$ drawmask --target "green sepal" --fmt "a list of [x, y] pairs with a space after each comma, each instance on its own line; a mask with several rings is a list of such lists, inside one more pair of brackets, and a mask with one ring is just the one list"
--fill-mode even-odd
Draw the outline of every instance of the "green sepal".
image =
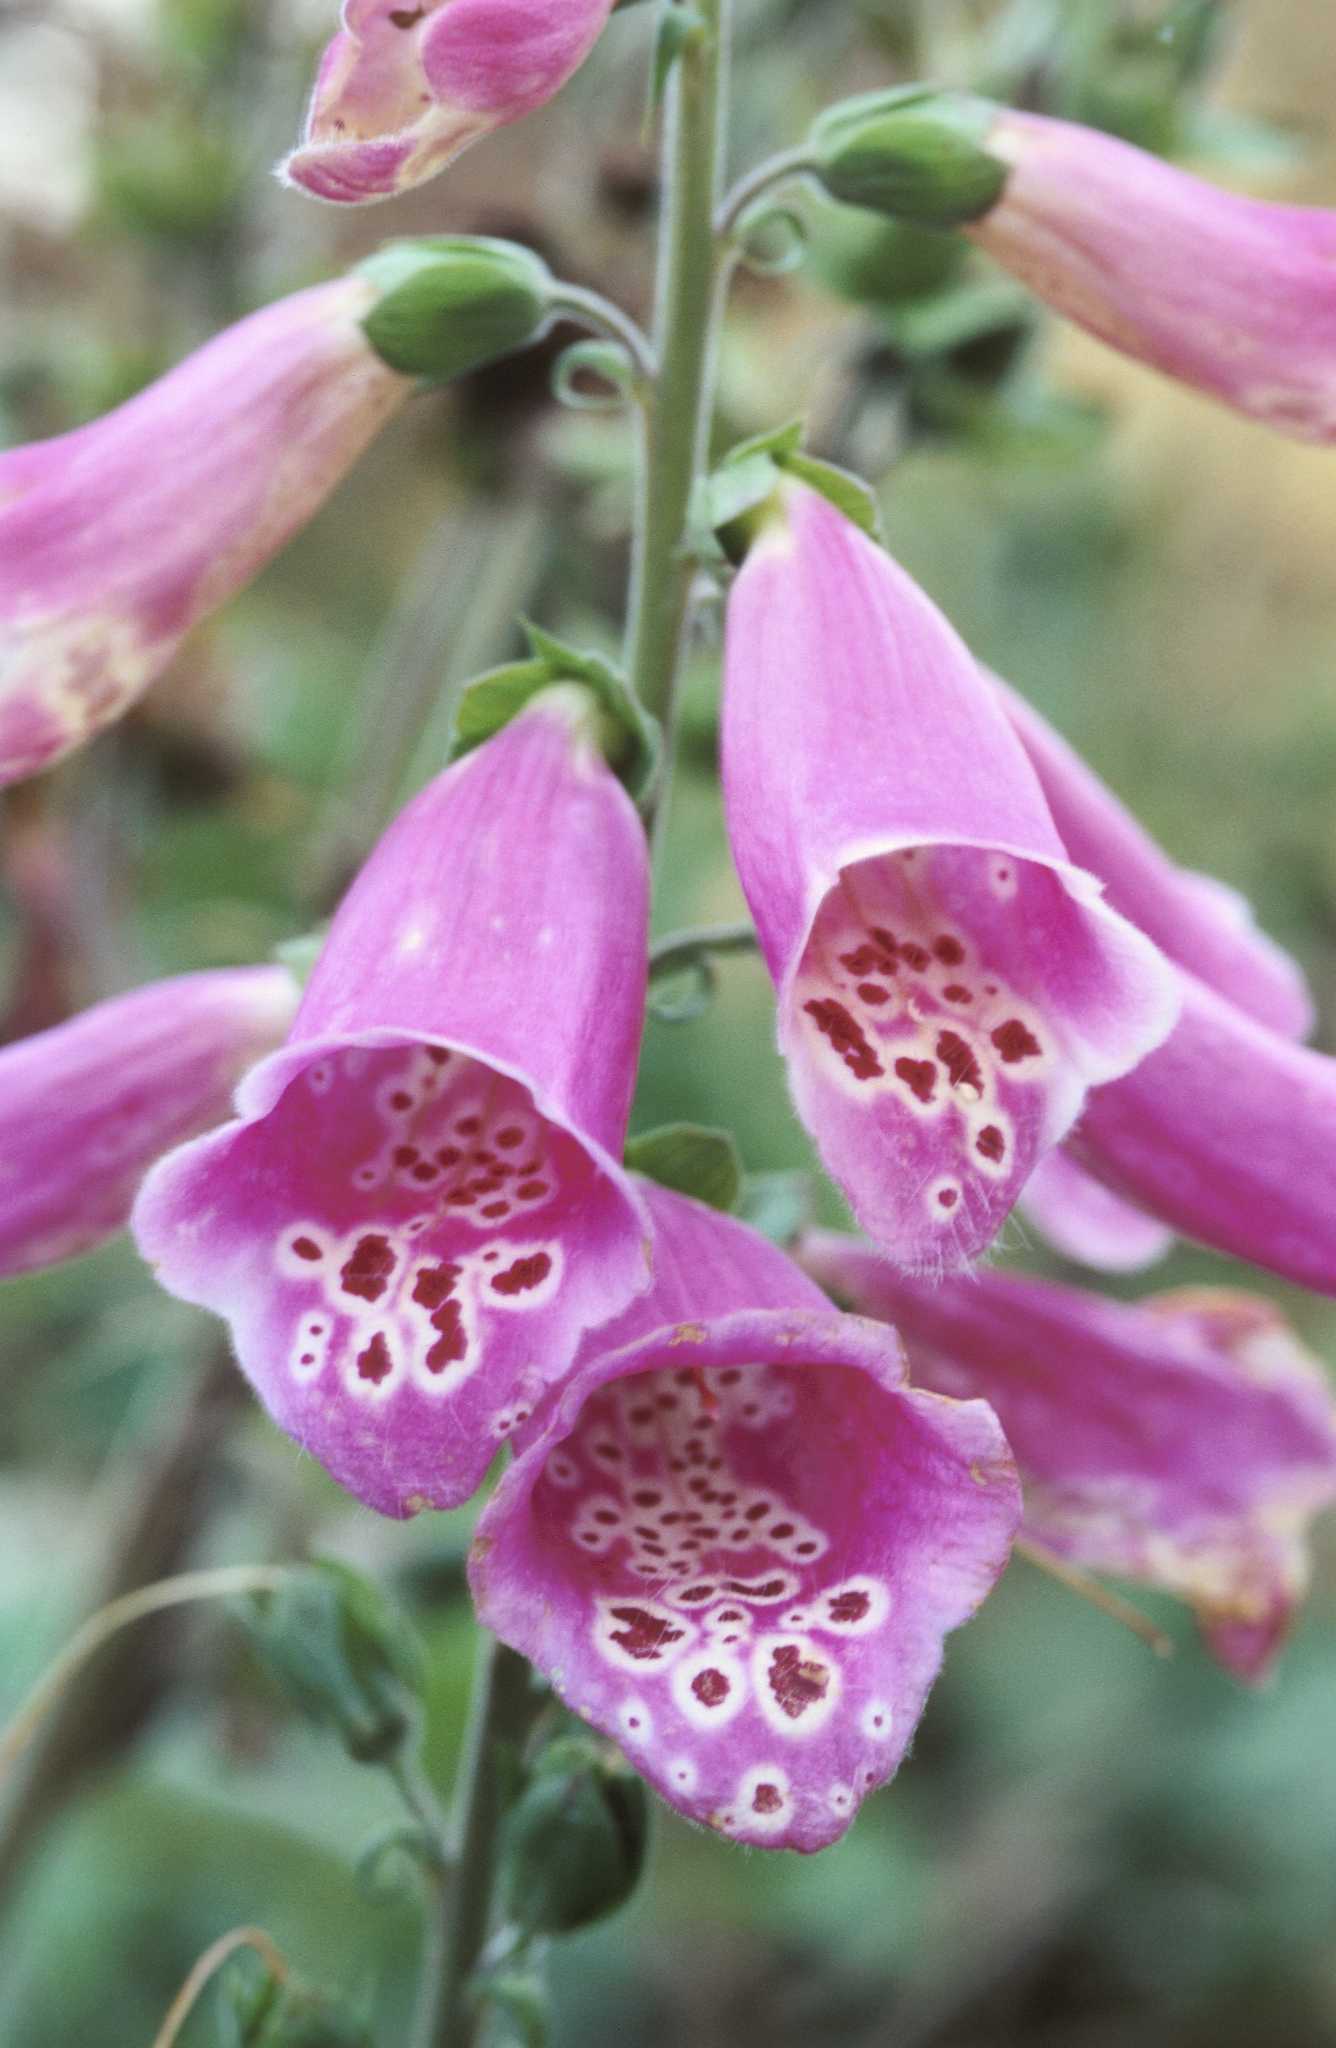
[[986, 214], [1001, 196], [1009, 167], [982, 146], [999, 110], [993, 103], [967, 94], [916, 86], [871, 93], [838, 104], [817, 118], [808, 138], [813, 173], [832, 199], [941, 229], [962, 224]]
[[743, 560], [750, 546], [772, 520], [783, 516], [781, 488], [786, 475], [819, 492], [861, 530], [880, 543], [882, 536], [880, 509], [871, 488], [854, 474], [801, 452], [804, 423], [798, 420], [740, 443], [698, 487], [693, 506], [693, 530], [705, 544], [700, 551], [709, 553], [711, 545], [735, 563]]
[[381, 294], [361, 324], [369, 342], [386, 363], [400, 372], [440, 384], [537, 340], [552, 310], [554, 279], [541, 259], [521, 245], [489, 237], [425, 237], [388, 243], [356, 268]]
[[415, 1729], [422, 1684], [422, 1653], [416, 1634], [375, 1584], [336, 1559], [319, 1559], [290, 1573], [273, 1592], [254, 1595], [240, 1605], [240, 1619], [263, 1663], [307, 1717], [335, 1729], [354, 1761], [380, 1764], [395, 1756]]
[[636, 802], [642, 801], [657, 777], [661, 753], [661, 735], [658, 723], [644, 711], [619, 672], [600, 657], [574, 649], [526, 621], [524, 627], [531, 649], [530, 659], [498, 668], [476, 679], [464, 689], [456, 709], [450, 759], [460, 758], [495, 735], [543, 691], [563, 683], [577, 682], [587, 688], [597, 707], [599, 740], [603, 753]]
[[658, 1127], [628, 1139], [624, 1152], [625, 1166], [662, 1186], [691, 1197], [721, 1211], [731, 1212], [737, 1205], [743, 1179], [741, 1159], [733, 1137], [724, 1131], [683, 1122]]
[[619, 1909], [630, 1898], [643, 1873], [648, 1845], [649, 1811], [645, 1786], [612, 1745], [584, 1734], [561, 1736], [548, 1744], [531, 1766], [526, 1785], [504, 1821], [501, 1845], [500, 1889], [506, 1919], [525, 1936], [566, 1934], [591, 1924]]

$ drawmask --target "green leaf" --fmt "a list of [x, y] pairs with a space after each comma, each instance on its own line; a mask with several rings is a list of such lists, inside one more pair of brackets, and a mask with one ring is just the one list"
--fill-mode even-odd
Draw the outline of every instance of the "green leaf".
[[524, 628], [531, 647], [531, 658], [487, 673], [464, 688], [455, 715], [451, 759], [458, 759], [496, 734], [543, 690], [574, 681], [587, 687], [600, 713], [600, 742], [609, 763], [637, 802], [646, 795], [657, 777], [661, 750], [660, 726], [642, 708], [620, 673], [598, 656], [575, 650], [527, 621]]
[[735, 1142], [729, 1133], [687, 1123], [664, 1125], [627, 1140], [625, 1165], [660, 1184], [728, 1213], [736, 1206], [742, 1179], [741, 1163]]

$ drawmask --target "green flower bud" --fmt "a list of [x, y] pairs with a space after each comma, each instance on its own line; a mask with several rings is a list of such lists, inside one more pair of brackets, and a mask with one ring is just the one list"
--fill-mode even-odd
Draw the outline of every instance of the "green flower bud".
[[390, 243], [357, 268], [379, 289], [381, 296], [362, 323], [371, 346], [394, 369], [442, 383], [535, 341], [549, 316], [554, 283], [543, 261], [523, 246], [489, 238], [436, 237]]
[[982, 146], [998, 110], [989, 102], [963, 94], [913, 86], [870, 94], [836, 105], [819, 118], [807, 139], [812, 169], [830, 196], [844, 203], [883, 212], [926, 226], [946, 228], [978, 218], [996, 204], [1007, 178], [1007, 166]]
[[564, 1934], [585, 1926], [619, 1909], [631, 1896], [644, 1868], [648, 1830], [648, 1802], [644, 1785], [611, 1747], [581, 1735], [555, 1740], [539, 1757], [527, 1786], [506, 1819], [502, 1845], [502, 1889], [507, 1918], [526, 1934]]
[[420, 1682], [420, 1652], [411, 1629], [371, 1582], [334, 1560], [320, 1560], [287, 1578], [274, 1593], [257, 1596], [242, 1609], [249, 1635], [262, 1660], [304, 1713], [317, 1722], [334, 1726], [354, 1760], [376, 1764], [393, 1756], [413, 1729]]

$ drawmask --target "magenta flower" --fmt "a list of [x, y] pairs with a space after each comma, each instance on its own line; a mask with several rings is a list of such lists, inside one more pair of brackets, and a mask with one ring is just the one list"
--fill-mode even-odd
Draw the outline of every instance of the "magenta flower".
[[243, 586], [313, 513], [413, 386], [372, 352], [359, 323], [378, 295], [367, 278], [349, 277], [278, 301], [225, 332], [111, 415], [62, 437], [0, 453], [0, 783], [42, 770], [121, 714], [164, 669], [191, 626]]
[[585, 60], [605, 25], [614, 0], [425, 0], [425, 4], [398, 8], [382, 0], [345, 0], [341, 28], [323, 53], [299, 146], [280, 167], [279, 175], [316, 198], [346, 204], [386, 199], [436, 175], [471, 143], [537, 109], [555, 95]]
[[1326, 211], [1271, 204], [1224, 191], [1106, 134], [1016, 110], [1001, 110], [980, 142], [989, 155], [1010, 166], [1001, 199], [965, 230], [979, 246], [1052, 307], [1111, 346], [1207, 393], [1283, 432], [1313, 442], [1336, 439], [1336, 217]]
[[0, 1276], [43, 1268], [90, 1249], [125, 1227], [141, 1178], [161, 1153], [226, 1116], [231, 1090], [246, 1067], [281, 1041], [296, 1009], [297, 986], [286, 969], [268, 966], [206, 971], [166, 980], [100, 1003], [72, 1020], [0, 1049]]
[[1262, 1678], [1276, 1655], [1308, 1581], [1307, 1525], [1336, 1499], [1336, 1404], [1321, 1368], [1305, 1354], [1273, 1306], [1223, 1288], [1182, 1291], [1127, 1305], [1030, 1279], [988, 1272], [933, 1287], [894, 1274], [872, 1250], [842, 1237], [815, 1236], [804, 1246], [804, 1261], [841, 1301], [894, 1323], [908, 1344], [914, 1379], [955, 1397], [982, 1396], [995, 1408], [1016, 1456], [1024, 1486], [1026, 1535], [1061, 1558], [1172, 1592], [1192, 1604], [1214, 1654], [1242, 1679]]
[[503, 1439], [530, 1416], [547, 1383], [567, 1370], [582, 1330], [615, 1314], [647, 1279], [647, 1213], [619, 1162], [644, 1014], [648, 880], [644, 834], [630, 801], [589, 740], [585, 692], [566, 687], [542, 693], [519, 718], [432, 783], [392, 826], [341, 906], [285, 1047], [250, 1073], [237, 1094], [238, 1121], [168, 1156], [148, 1179], [133, 1219], [140, 1246], [169, 1290], [228, 1318], [241, 1363], [274, 1418], [356, 1496], [390, 1516], [457, 1504], [474, 1490]]
[[1098, 882], [1069, 862], [1032, 770], [993, 692], [946, 621], [884, 552], [810, 488], [787, 484], [782, 511], [749, 552], [729, 597], [723, 737], [725, 799], [734, 857], [779, 994], [779, 1036], [799, 1112], [866, 1229], [905, 1267], [960, 1267], [988, 1246], [1037, 1160], [1067, 1133], [1090, 1087], [1126, 1072], [1170, 1031], [1177, 1005], [1172, 972], [1150, 943], [1103, 903]]
[[651, 1783], [685, 1815], [751, 1844], [815, 1851], [843, 1834], [866, 1792], [892, 1775], [907, 1747], [942, 1659], [944, 1635], [973, 1614], [1005, 1566], [1019, 1515], [1019, 1493], [1005, 1442], [990, 1409], [909, 1389], [895, 1335], [857, 1318], [837, 1315], [788, 1259], [749, 1229], [680, 1196], [647, 1187], [655, 1228], [655, 1286], [614, 1323], [587, 1338], [572, 1376], [539, 1417], [479, 1523], [469, 1570], [480, 1618], [547, 1674], [561, 1699], [622, 1744]]

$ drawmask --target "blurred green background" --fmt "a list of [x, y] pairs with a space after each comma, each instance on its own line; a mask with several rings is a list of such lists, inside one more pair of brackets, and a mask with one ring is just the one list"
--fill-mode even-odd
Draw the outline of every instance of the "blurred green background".
[[[627, 1913], [554, 1953], [558, 2048], [780, 2048], [800, 2042], [919, 2048], [1321, 2048], [1336, 2038], [1336, 1530], [1325, 1528], [1313, 1598], [1272, 1688], [1247, 1696], [1206, 1662], [1183, 1616], [1150, 1602], [1181, 1645], [1168, 1664], [1021, 1562], [951, 1651], [909, 1764], [840, 1847], [810, 1861], [731, 1848], [663, 1816], [649, 1880]], [[1072, 736], [1181, 861], [1227, 878], [1307, 965], [1336, 1051], [1336, 457], [1284, 443], [1033, 319], [1011, 290], [944, 240], [895, 238], [849, 214], [807, 203], [807, 259], [790, 275], [742, 275], [723, 357], [721, 443], [807, 410], [817, 450], [879, 478], [890, 543], [972, 643]], [[588, 645], [615, 648], [626, 556], [628, 428], [620, 414], [560, 409], [549, 394], [555, 342], [414, 404], [301, 539], [186, 650], [138, 713], [0, 811], [0, 1029], [14, 1037], [156, 974], [259, 957], [323, 912], [398, 799], [441, 762], [449, 686], [515, 652], [517, 611]], [[243, 310], [358, 258], [388, 234], [448, 230], [512, 234], [645, 315], [656, 174], [643, 134], [650, 7], [618, 14], [589, 66], [555, 104], [393, 206], [344, 216], [279, 190], [268, 170], [293, 137], [329, 0], [0, 0], [0, 443], [56, 432], [101, 412]], [[86, 1674], [0, 1828], [0, 2041], [8, 2048], [146, 2048], [194, 1957], [233, 1924], [262, 1924], [305, 1974], [347, 1995], [395, 2043], [413, 1990], [414, 1897], [374, 1905], [353, 1882], [356, 1856], [395, 1810], [389, 1789], [290, 1713], [219, 1607], [144, 1629]], [[343, 1498], [250, 1408], [205, 1319], [160, 1295], [122, 1244], [0, 1294], [0, 1715], [7, 1714], [107, 1584], [108, 1561], [134, 1530], [137, 1575], [326, 1551], [363, 1565], [405, 1601], [429, 1645], [430, 1765], [447, 1786], [466, 1708], [473, 1640], [461, 1578], [468, 1514], [386, 1525]], [[1167, 8], [1094, 0], [740, 0], [733, 150], [739, 168], [790, 142], [827, 99], [906, 75], [946, 76], [1118, 129], [1250, 190], [1336, 204], [1336, 11], [1324, 0]], [[754, 961], [734, 961], [700, 1019], [650, 1025], [636, 1118], [728, 1125], [753, 1171], [809, 1164], [773, 1049], [769, 987]], [[717, 623], [708, 612], [687, 688], [658, 928], [739, 915], [713, 784]], [[1336, 1352], [1336, 1311], [1268, 1282], [1318, 1352]], [[1182, 1250], [1155, 1281], [1255, 1281], [1210, 1254]], [[1046, 1255], [1013, 1223], [1005, 1256], [1042, 1271]], [[181, 2039], [222, 2040], [207, 1999]]]

